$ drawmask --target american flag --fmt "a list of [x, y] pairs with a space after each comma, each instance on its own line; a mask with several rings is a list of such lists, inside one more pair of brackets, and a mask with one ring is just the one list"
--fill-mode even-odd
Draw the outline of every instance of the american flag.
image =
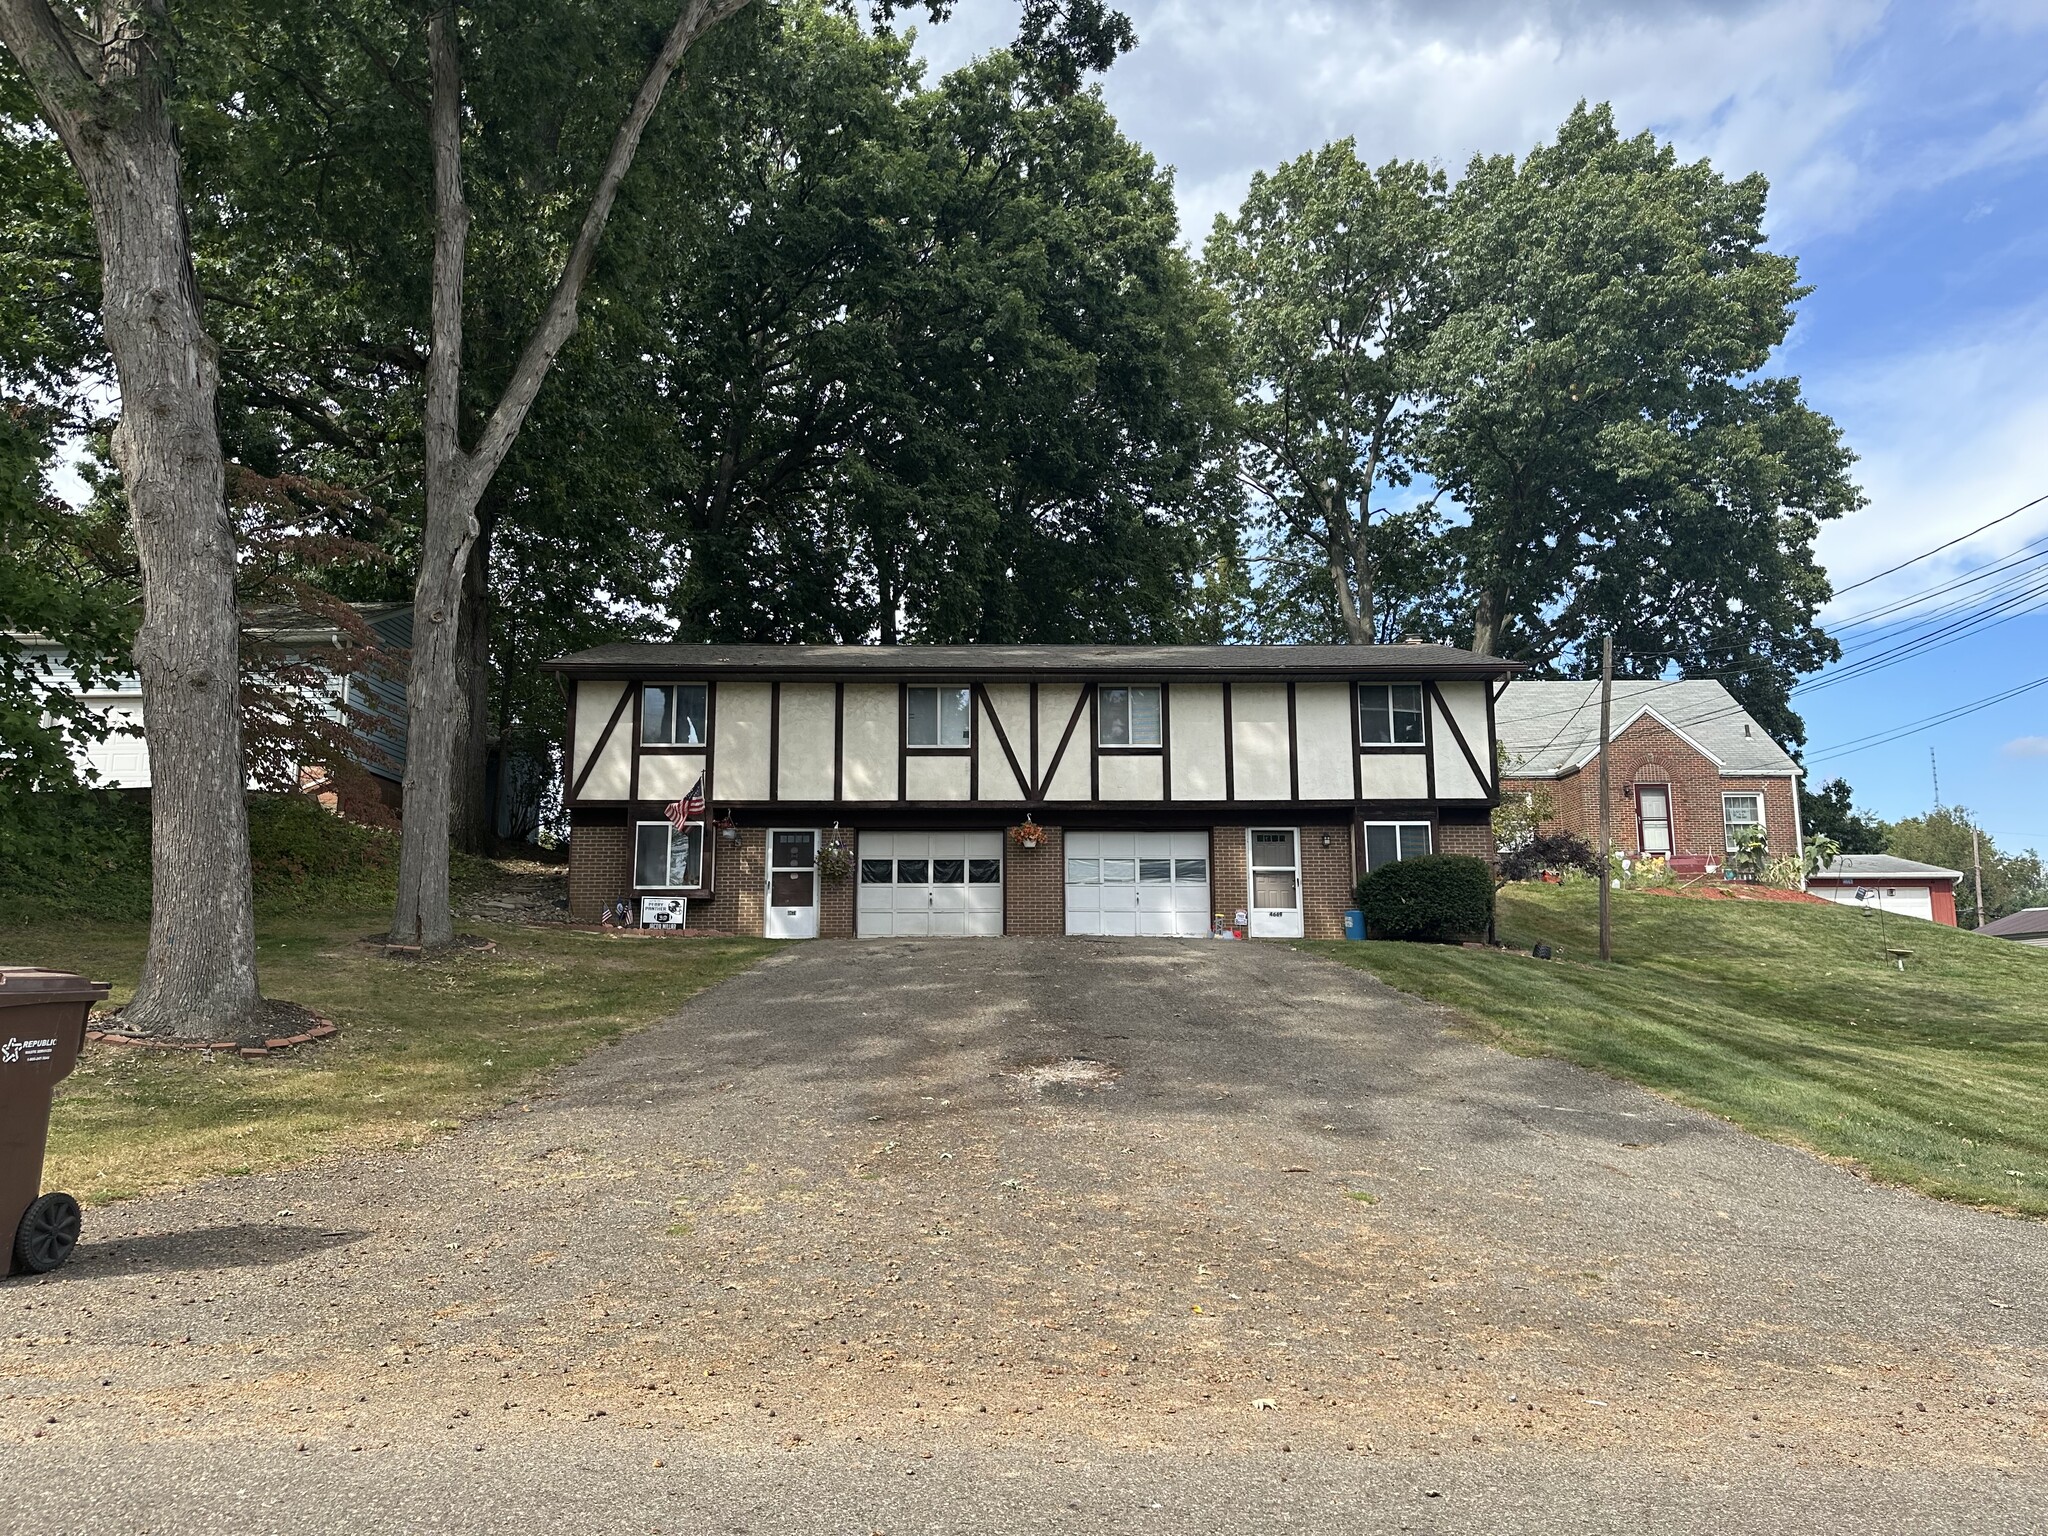
[[702, 819], [707, 807], [703, 789], [703, 777], [701, 774], [689, 792], [679, 800], [668, 804], [665, 808], [665, 816], [672, 825], [679, 830], [683, 830], [689, 822]]

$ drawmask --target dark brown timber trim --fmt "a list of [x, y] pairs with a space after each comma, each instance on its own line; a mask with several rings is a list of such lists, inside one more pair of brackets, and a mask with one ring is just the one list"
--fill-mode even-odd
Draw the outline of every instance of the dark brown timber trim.
[[1172, 768], [1172, 738], [1170, 708], [1170, 684], [1163, 679], [1160, 684], [1161, 740], [1161, 797], [1163, 802], [1170, 802], [1173, 797]]
[[702, 877], [708, 890], [711, 882], [712, 846], [714, 840], [710, 828], [710, 802], [713, 792], [716, 739], [716, 721], [718, 697], [718, 685], [715, 680], [706, 683], [706, 722], [704, 755], [701, 770], [703, 790], [707, 801], [706, 822], [706, 854]]
[[970, 686], [970, 738], [968, 750], [969, 774], [969, 801], [979, 801], [980, 751], [982, 732], [980, 717], [982, 709], [981, 691], [978, 683]]
[[[974, 684], [976, 696], [987, 713], [990, 726], [1021, 791], [1028, 797], [1031, 792], [1031, 785], [1027, 779], [1004, 729], [991, 698], [982, 684], [978, 682]], [[1035, 736], [1035, 696], [1033, 700]]]
[[1433, 805], [1438, 794], [1435, 761], [1436, 732], [1433, 718], [1435, 711], [1431, 693], [1425, 684], [1423, 693], [1424, 707], [1424, 732], [1423, 753], [1425, 761], [1426, 795]]
[[1090, 801], [1100, 801], [1100, 771], [1099, 696], [1097, 688], [1091, 685], [1087, 690], [1089, 707], [1090, 743]]
[[628, 794], [628, 803], [634, 805], [639, 804], [640, 768], [642, 751], [644, 688], [635, 685], [632, 689], [632, 722], [630, 744], [630, 760]]
[[907, 729], [907, 692], [909, 684], [899, 683], [898, 771], [898, 802], [907, 801], [907, 768], [908, 758]]
[[1487, 764], [1490, 771], [1488, 777], [1490, 797], [1497, 803], [1500, 796], [1500, 754], [1498, 744], [1496, 716], [1496, 703], [1501, 693], [1488, 686], [1486, 694], [1487, 746]]
[[771, 803], [779, 801], [780, 725], [781, 682], [777, 680], [770, 682], [770, 710], [768, 752], [768, 799]]
[[1234, 735], [1232, 693], [1232, 684], [1226, 680], [1222, 685], [1223, 756], [1224, 772], [1224, 797], [1227, 802], [1236, 800], [1234, 785]]
[[834, 683], [834, 716], [833, 779], [832, 798], [835, 804], [844, 799], [844, 681]]
[[1027, 800], [1037, 800], [1039, 792], [1040, 734], [1039, 707], [1039, 683], [1035, 679], [1028, 684], [1030, 777], [1024, 781], [1024, 792]]
[[1042, 801], [1046, 792], [1052, 786], [1071, 738], [1082, 715], [1092, 700], [1094, 687], [1093, 683], [1084, 683], [1063, 733], [1048, 765], [1043, 779], [1035, 788], [1032, 801]]
[[1354, 800], [1362, 800], [1363, 796], [1361, 747], [1362, 725], [1359, 703], [1359, 681], [1354, 678], [1348, 682], [1350, 726], [1350, 756], [1353, 764]]
[[1491, 793], [1491, 777], [1481, 766], [1454, 717], [1436, 682], [1432, 680], [1425, 684], [1435, 707], [1442, 711], [1444, 720], [1473, 773], [1475, 783], [1486, 793]]
[[638, 685], [628, 681], [605, 726], [593, 747], [589, 757], [578, 771], [569, 793], [569, 798], [572, 803], [578, 798], [594, 767], [602, 756], [625, 710], [638, 697]]
[[1296, 690], [1296, 682], [1290, 678], [1286, 685], [1287, 725], [1288, 737], [1290, 800], [1300, 800]]

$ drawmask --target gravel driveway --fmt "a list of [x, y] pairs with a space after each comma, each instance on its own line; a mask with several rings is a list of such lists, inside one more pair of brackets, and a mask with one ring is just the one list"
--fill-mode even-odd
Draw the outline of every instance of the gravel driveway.
[[572, 1521], [591, 1531], [835, 1533], [1087, 1531], [2032, 1531], [2048, 1526], [2048, 1230], [1894, 1192], [1571, 1066], [1505, 1055], [1455, 1034], [1450, 1017], [1343, 967], [1263, 944], [1003, 940], [808, 945], [785, 951], [555, 1080], [548, 1092], [414, 1153], [329, 1162], [90, 1213], [90, 1242], [58, 1277], [0, 1286], [0, 1529], [87, 1531], [495, 1530]]

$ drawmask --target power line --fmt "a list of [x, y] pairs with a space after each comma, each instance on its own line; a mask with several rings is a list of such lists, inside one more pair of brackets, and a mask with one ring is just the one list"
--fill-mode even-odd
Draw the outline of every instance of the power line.
[[1970, 715], [2048, 685], [2048, 674], [2031, 681], [1924, 719], [1835, 745], [1809, 755], [1809, 762], [1853, 754], [1892, 742], [1922, 730]]
[[2026, 503], [1944, 543], [1864, 579], [1836, 590], [1835, 597], [1866, 586], [1963, 542], [1991, 528], [1999, 525], [2048, 500], [2047, 492]]

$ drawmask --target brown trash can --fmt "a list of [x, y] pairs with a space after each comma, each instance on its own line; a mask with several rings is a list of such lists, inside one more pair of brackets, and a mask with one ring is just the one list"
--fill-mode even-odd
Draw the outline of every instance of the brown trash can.
[[68, 1260], [80, 1234], [78, 1202], [65, 1193], [41, 1193], [42, 1168], [55, 1085], [71, 1072], [83, 1047], [87, 1016], [93, 1003], [106, 999], [110, 987], [69, 973], [30, 968], [0, 967], [0, 1241], [6, 1242], [6, 1274], [47, 1273]]

